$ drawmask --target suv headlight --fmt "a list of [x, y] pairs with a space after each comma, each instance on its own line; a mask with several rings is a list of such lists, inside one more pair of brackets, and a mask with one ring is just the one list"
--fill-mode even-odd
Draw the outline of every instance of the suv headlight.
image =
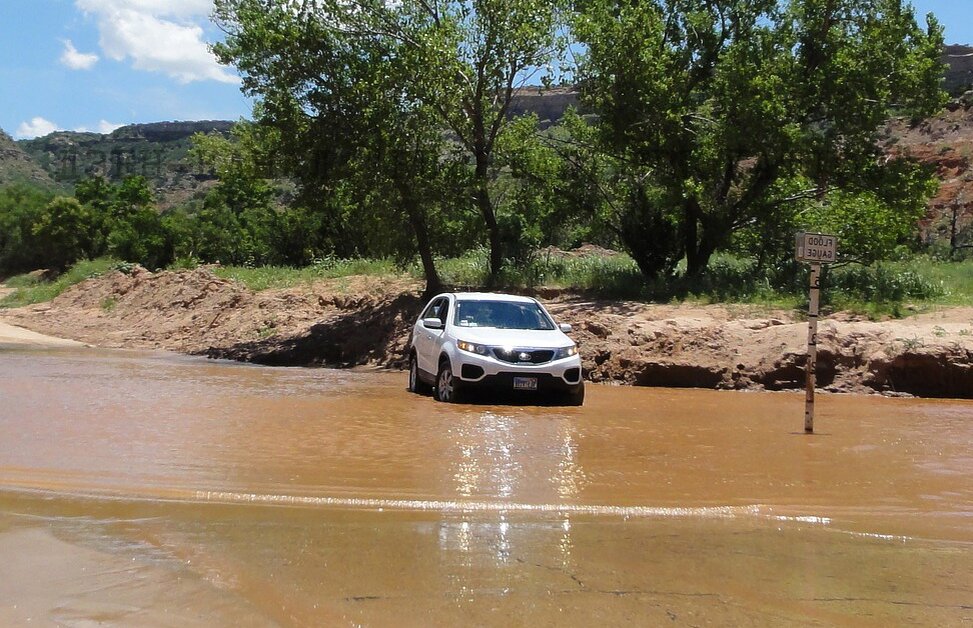
[[555, 351], [553, 359], [561, 359], [573, 356], [578, 353], [576, 345], [570, 345], [572, 346], [564, 347], [560, 348]]
[[457, 341], [457, 347], [461, 350], [485, 356], [489, 354], [490, 348], [487, 346], [464, 341]]

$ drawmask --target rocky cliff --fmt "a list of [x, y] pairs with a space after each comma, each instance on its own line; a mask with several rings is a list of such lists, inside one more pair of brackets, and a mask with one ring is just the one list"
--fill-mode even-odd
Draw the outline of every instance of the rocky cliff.
[[36, 162], [15, 143], [13, 139], [2, 130], [0, 130], [0, 186], [15, 183], [23, 183], [48, 188], [54, 187], [54, 182], [44, 170], [38, 166]]
[[518, 116], [535, 113], [542, 126], [547, 126], [559, 120], [569, 107], [578, 107], [579, 103], [577, 90], [569, 87], [544, 88], [536, 87], [526, 87], [517, 91], [512, 100], [509, 113], [513, 116]]
[[945, 87], [948, 92], [953, 95], [958, 95], [973, 88], [973, 47], [962, 45], [948, 45], [944, 53], [944, 62], [949, 66], [946, 74]]
[[194, 122], [165, 122], [124, 126], [108, 134], [86, 133], [59, 131], [40, 138], [20, 141], [19, 145], [50, 178], [59, 183], [70, 185], [85, 177], [100, 175], [116, 181], [130, 175], [143, 175], [153, 184], [164, 207], [183, 202], [207, 189], [213, 178], [206, 168], [193, 162], [188, 155], [192, 135], [198, 132], [227, 134], [235, 123], [227, 121], [198, 121]]

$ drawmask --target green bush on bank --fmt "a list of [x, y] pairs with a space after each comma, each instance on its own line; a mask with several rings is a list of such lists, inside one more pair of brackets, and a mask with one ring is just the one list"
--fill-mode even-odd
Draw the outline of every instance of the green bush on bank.
[[88, 279], [102, 275], [113, 270], [121, 270], [130, 269], [132, 265], [113, 258], [106, 257], [93, 260], [83, 260], [76, 263], [54, 280], [45, 280], [31, 274], [18, 275], [7, 279], [5, 283], [8, 287], [15, 288], [14, 292], [0, 301], [0, 307], [17, 307], [50, 301], [58, 296], [70, 287]]
[[[753, 259], [724, 254], [714, 255], [705, 274], [696, 278], [686, 277], [682, 266], [672, 278], [647, 283], [629, 256], [621, 254], [609, 256], [572, 257], [538, 255], [518, 267], [508, 266], [502, 275], [501, 288], [527, 290], [543, 286], [583, 292], [599, 297], [664, 302], [744, 303], [791, 309], [805, 309], [807, 304], [809, 268], [792, 260], [777, 266], [759, 268]], [[822, 305], [827, 309], [845, 309], [875, 317], [899, 314], [904, 301], [937, 305], [963, 304], [973, 300], [973, 262], [939, 262], [924, 256], [905, 261], [880, 263], [870, 266], [854, 264], [828, 269], [825, 275]], [[465, 287], [483, 287], [489, 275], [487, 253], [479, 251], [465, 257], [441, 260], [438, 266], [444, 284]], [[421, 270], [412, 268], [413, 275], [421, 278]]]

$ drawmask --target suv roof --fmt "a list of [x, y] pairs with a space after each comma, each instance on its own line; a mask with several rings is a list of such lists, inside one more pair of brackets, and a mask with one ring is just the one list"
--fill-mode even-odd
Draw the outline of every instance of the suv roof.
[[474, 300], [483, 301], [506, 301], [530, 303], [535, 303], [534, 299], [525, 296], [497, 293], [467, 292], [462, 293], [453, 293], [458, 301]]

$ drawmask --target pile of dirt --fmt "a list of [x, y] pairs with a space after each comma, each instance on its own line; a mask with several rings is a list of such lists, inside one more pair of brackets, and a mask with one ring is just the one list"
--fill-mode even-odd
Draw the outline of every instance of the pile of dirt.
[[255, 293], [239, 283], [216, 276], [210, 268], [152, 273], [138, 267], [129, 274], [118, 271], [76, 285], [49, 303], [6, 311], [3, 315], [8, 321], [45, 334], [73, 339], [102, 347], [125, 348], [155, 348], [266, 364], [350, 366], [365, 364], [398, 365], [396, 356], [404, 352], [409, 329], [420, 306], [420, 283], [363, 277], [320, 282], [306, 289], [268, 290]]
[[[296, 288], [255, 293], [240, 284], [216, 276], [209, 268], [182, 271], [113, 273], [78, 284], [48, 304], [9, 310], [2, 315], [7, 321], [43, 333], [106, 347], [153, 348], [273, 365], [374, 366], [404, 368], [411, 327], [422, 306], [421, 284], [412, 280], [357, 277], [319, 281]], [[599, 301], [561, 294], [545, 303], [558, 321], [572, 324], [582, 355], [586, 377], [589, 381], [638, 385], [750, 390], [799, 389], [803, 387], [808, 325], [793, 312], [734, 306], [658, 305], [633, 302]], [[953, 308], [894, 321], [871, 322], [840, 315], [822, 321], [819, 327], [817, 376], [819, 387], [833, 392], [876, 392], [934, 397], [973, 398], [973, 308]]]

